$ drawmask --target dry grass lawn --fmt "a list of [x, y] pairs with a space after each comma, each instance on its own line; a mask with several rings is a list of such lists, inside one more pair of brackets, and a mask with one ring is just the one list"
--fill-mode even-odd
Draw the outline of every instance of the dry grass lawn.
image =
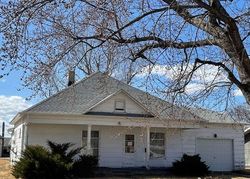
[[11, 174], [11, 167], [10, 165], [9, 158], [1, 158], [0, 161], [0, 179], [14, 179], [14, 178]]
[[[14, 178], [11, 174], [11, 167], [10, 165], [9, 158], [0, 158], [0, 179], [14, 179]], [[170, 177], [172, 176], [166, 177], [141, 177], [137, 176], [139, 177], [105, 177], [99, 177], [94, 179], [133, 179], [131, 178], [136, 179], [177, 179], [177, 177]], [[215, 176], [205, 177], [207, 179], [243, 179], [250, 178], [250, 174], [248, 178], [246, 175], [246, 177], [234, 175], [219, 175]], [[181, 177], [183, 178], [178, 178], [181, 179], [185, 179], [185, 177]], [[192, 179], [198, 179], [196, 178], [198, 177], [194, 178]], [[190, 177], [189, 179], [191, 179]]]

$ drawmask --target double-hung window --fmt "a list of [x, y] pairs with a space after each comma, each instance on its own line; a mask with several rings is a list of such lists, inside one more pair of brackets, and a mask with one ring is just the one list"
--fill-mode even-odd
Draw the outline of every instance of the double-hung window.
[[[91, 131], [91, 149], [90, 153], [94, 156], [98, 156], [99, 152], [99, 131]], [[82, 134], [82, 142], [84, 151], [87, 152], [87, 131], [83, 131]]]
[[165, 157], [165, 134], [163, 133], [151, 132], [150, 135], [150, 158], [160, 158]]

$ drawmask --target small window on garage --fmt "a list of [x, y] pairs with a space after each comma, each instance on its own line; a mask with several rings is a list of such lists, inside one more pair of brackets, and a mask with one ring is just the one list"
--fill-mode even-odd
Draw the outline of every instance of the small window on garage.
[[134, 135], [125, 135], [125, 153], [134, 153]]
[[150, 158], [160, 158], [165, 157], [165, 135], [166, 134], [162, 133], [151, 132], [150, 135]]
[[118, 112], [125, 112], [125, 101], [123, 100], [116, 100], [115, 103], [115, 111]]

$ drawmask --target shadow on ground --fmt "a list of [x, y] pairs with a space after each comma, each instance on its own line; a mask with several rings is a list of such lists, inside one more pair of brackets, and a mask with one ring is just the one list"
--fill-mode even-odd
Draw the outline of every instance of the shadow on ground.
[[[192, 179], [190, 178], [196, 179], [200, 177], [178, 177], [174, 176], [168, 171], [164, 169], [159, 169], [147, 170], [144, 168], [134, 169], [130, 168], [124, 169], [117, 169], [103, 168], [99, 168], [96, 176], [95, 179], [178, 179], [186, 179], [184, 178]], [[245, 169], [247, 170], [230, 173], [214, 173], [210, 175], [212, 176], [203, 177], [201, 178], [208, 179], [243, 179], [250, 178], [250, 169]], [[10, 162], [9, 158], [0, 158], [0, 179], [14, 179], [14, 178], [11, 174], [11, 169]]]

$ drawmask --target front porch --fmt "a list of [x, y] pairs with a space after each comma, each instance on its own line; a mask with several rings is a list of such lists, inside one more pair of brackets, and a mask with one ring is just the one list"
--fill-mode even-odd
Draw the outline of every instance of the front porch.
[[153, 167], [170, 167], [175, 160], [181, 158], [183, 153], [182, 148], [181, 129], [177, 129], [149, 127], [104, 126], [92, 125], [75, 125], [35, 124], [30, 124], [27, 126], [28, 130], [28, 145], [34, 145], [38, 144], [46, 146], [46, 141], [49, 140], [61, 143], [70, 142], [76, 144], [76, 147], [83, 147], [83, 154], [97, 155], [99, 159], [99, 166], [102, 167], [121, 168], [128, 167], [142, 167], [146, 168]]

